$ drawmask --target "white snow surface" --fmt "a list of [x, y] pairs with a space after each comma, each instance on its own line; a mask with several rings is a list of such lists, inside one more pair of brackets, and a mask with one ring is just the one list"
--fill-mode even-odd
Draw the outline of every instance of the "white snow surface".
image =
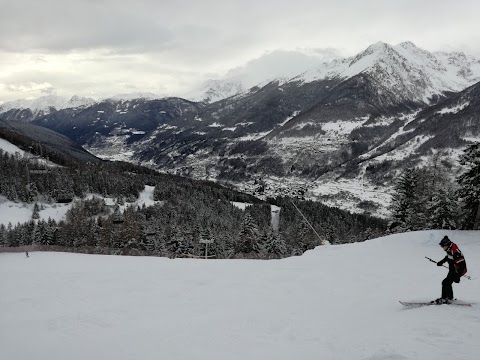
[[469, 103], [468, 101], [464, 103], [459, 105], [454, 106], [451, 108], [444, 108], [438, 111], [436, 112], [440, 114], [451, 113], [457, 113], [462, 110], [469, 105]]
[[121, 101], [129, 101], [139, 99], [152, 100], [164, 98], [166, 96], [160, 95], [159, 95], [149, 92], [133, 92], [135, 93], [130, 93], [120, 94], [113, 96], [107, 98], [106, 100]]
[[50, 107], [60, 110], [68, 108], [72, 108], [86, 106], [90, 106], [94, 104], [95, 100], [91, 98], [73, 96], [70, 98], [54, 95], [48, 95], [33, 99], [22, 99], [6, 102], [0, 105], [0, 113], [8, 111], [12, 109], [30, 109], [33, 113], [37, 113], [40, 111], [48, 111]]
[[[32, 99], [21, 99], [0, 103], [0, 113], [15, 109], [30, 109], [35, 114], [41, 111], [48, 113], [51, 107], [57, 110], [69, 108], [85, 107], [94, 105], [98, 101], [92, 98], [73, 96], [71, 98], [55, 95], [47, 95]], [[103, 100], [107, 100], [126, 102], [138, 99], [149, 100], [161, 99], [165, 97], [164, 95], [159, 95], [149, 92], [136, 92], [134, 93], [129, 93], [114, 95]], [[99, 113], [103, 113], [100, 110]]]
[[[2, 359], [97, 360], [165, 359], [176, 360], [313, 359], [372, 360], [389, 359], [476, 360], [480, 351], [480, 289], [478, 282], [480, 255], [480, 231], [423, 231], [396, 235], [354, 244], [321, 246], [300, 256], [281, 260], [210, 260], [90, 255], [46, 252], [33, 252], [28, 259], [21, 253], [0, 253], [0, 346]], [[448, 271], [426, 260], [424, 256], [440, 259], [445, 255], [437, 243], [446, 234], [457, 243], [465, 255], [472, 280], [465, 279], [453, 287], [458, 299], [474, 303], [472, 307], [442, 305], [408, 309], [399, 304], [398, 300], [429, 300], [440, 295], [440, 283]]]
[[[13, 202], [0, 195], [0, 224], [7, 227], [10, 222], [14, 226], [18, 223], [24, 223], [29, 222], [32, 218], [34, 204], [29, 204], [18, 202]], [[81, 200], [76, 197], [72, 203], [52, 203], [38, 202], [41, 208], [39, 212], [40, 219], [46, 221], [50, 218], [56, 221], [65, 220], [67, 211], [71, 208], [74, 203]], [[127, 206], [141, 207], [144, 205], [148, 207], [162, 202], [160, 201], [154, 201], [154, 187], [146, 185], [143, 191], [139, 194], [139, 198], [132, 202], [125, 202], [123, 205], [119, 206], [121, 211], [124, 211]], [[88, 194], [85, 199], [98, 198], [104, 199], [106, 205], [115, 206], [116, 202], [115, 198], [104, 197], [97, 194]]]
[[[8, 226], [9, 222], [13, 225], [30, 221], [32, 218], [34, 204], [28, 204], [20, 202], [15, 202], [8, 200], [4, 197], [0, 195], [0, 225]], [[46, 221], [50, 218], [56, 221], [65, 220], [66, 212], [72, 207], [73, 203], [63, 204], [65, 203], [45, 203], [39, 202], [41, 209], [39, 213], [41, 219]], [[58, 166], [57, 164], [50, 162], [26, 152], [4, 139], [0, 139], [0, 149], [7, 153], [24, 157], [31, 157], [33, 161], [49, 166]], [[126, 206], [151, 206], [158, 202], [153, 200], [154, 187], [146, 185], [143, 191], [139, 194], [139, 198], [134, 203], [126, 203], [119, 208], [123, 211]], [[95, 194], [89, 194], [87, 198], [95, 197], [105, 199], [107, 204], [113, 205], [116, 199], [108, 198]], [[77, 202], [79, 199], [75, 199]]]
[[252, 205], [251, 203], [237, 202], [231, 201], [230, 203], [234, 206], [242, 210], [243, 210], [247, 209], [245, 208]]
[[[395, 45], [379, 42], [371, 45], [361, 53], [351, 57], [341, 58], [336, 55], [316, 57], [306, 57], [304, 61], [300, 61], [301, 67], [291, 67], [291, 62], [282, 61], [293, 54], [271, 54], [247, 64], [247, 66], [230, 71], [222, 78], [208, 81], [199, 88], [187, 94], [186, 98], [198, 101], [206, 100], [212, 102], [234, 96], [244, 96], [258, 87], [262, 87], [271, 82], [277, 82], [279, 86], [292, 81], [298, 81], [309, 82], [326, 79], [347, 79], [363, 72], [375, 74], [382, 74], [377, 78], [385, 86], [389, 88], [395, 88], [410, 100], [419, 100], [428, 103], [432, 95], [438, 95], [445, 91], [460, 91], [480, 80], [480, 60], [460, 52], [430, 52], [420, 48], [411, 42], [407, 41]], [[279, 56], [277, 61], [272, 61], [274, 56]], [[422, 91], [417, 93], [420, 83]], [[267, 59], [271, 60], [265, 63]]]
[[[394, 46], [381, 42], [369, 46], [365, 51], [353, 57], [342, 59], [337, 59], [329, 63], [324, 63], [300, 75], [293, 79], [308, 82], [324, 79], [335, 78], [347, 79], [363, 72], [370, 73], [381, 72], [385, 75], [380, 78], [386, 88], [396, 88], [405, 92], [414, 100], [422, 100], [427, 103], [432, 95], [439, 94], [445, 91], [460, 91], [480, 80], [480, 64], [479, 60], [459, 52], [446, 53], [442, 52], [431, 53], [416, 46], [411, 42], [403, 42]], [[415, 94], [416, 89], [420, 83], [424, 83], [421, 94]]]
[[17, 146], [4, 139], [0, 138], [0, 149], [4, 152], [10, 155], [14, 155], [21, 158], [24, 157], [29, 159], [30, 163], [50, 167], [56, 167], [60, 165], [34, 154], [25, 151], [21, 149]]
[[19, 156], [23, 156], [26, 154], [24, 150], [21, 149], [15, 145], [4, 139], [0, 138], [0, 150], [1, 148], [4, 152], [9, 154], [12, 155], [18, 154]]
[[[22, 224], [28, 222], [32, 219], [34, 204], [18, 203], [7, 200], [4, 196], [0, 196], [0, 225], [7, 227], [10, 222], [14, 226], [18, 223]], [[39, 211], [40, 219], [47, 221], [50, 218], [56, 221], [65, 220], [66, 212], [72, 207], [72, 203], [65, 204], [55, 203], [51, 204], [47, 203], [39, 203], [43, 208]]]

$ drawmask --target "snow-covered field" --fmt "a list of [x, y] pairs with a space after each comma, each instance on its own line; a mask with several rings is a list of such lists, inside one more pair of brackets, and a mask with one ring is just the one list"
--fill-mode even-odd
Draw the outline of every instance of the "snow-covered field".
[[[397, 235], [355, 244], [319, 247], [299, 257], [271, 261], [170, 259], [149, 257], [123, 257], [58, 253], [31, 253], [28, 259], [22, 254], [0, 254], [0, 358], [7, 360], [47, 359], [52, 360], [157, 359], [180, 360], [310, 359], [373, 360], [388, 359], [477, 360], [480, 353], [480, 275], [480, 231], [424, 231]], [[474, 278], [454, 285], [455, 296], [475, 304], [471, 307], [445, 305], [408, 309], [401, 306], [397, 300], [427, 300], [440, 296], [440, 284], [447, 271], [426, 260], [424, 256], [440, 259], [445, 255], [438, 243], [445, 233], [458, 243], [466, 257], [470, 275]]]
[[[33, 203], [29, 204], [20, 202], [13, 202], [0, 195], [0, 225], [5, 225], [6, 227], [10, 223], [14, 226], [18, 223], [23, 223], [31, 221], [34, 207]], [[82, 199], [75, 198], [73, 202], [65, 204], [59, 203], [45, 203], [39, 202], [41, 209], [39, 213], [40, 219], [47, 221], [50, 218], [56, 221], [65, 220], [67, 211], [72, 207], [73, 203], [81, 200]], [[143, 191], [139, 194], [139, 198], [133, 202], [126, 202], [122, 205], [119, 206], [121, 211], [124, 211], [127, 206], [151, 206], [157, 203], [162, 203], [158, 201], [154, 201], [154, 187], [146, 185]], [[90, 199], [94, 197], [103, 199], [107, 205], [114, 206], [116, 203], [116, 198], [104, 197], [97, 194], [90, 194], [85, 198]]]
[[[13, 202], [0, 195], [0, 224], [7, 227], [10, 222], [14, 226], [18, 223], [23, 223], [31, 221], [34, 207], [33, 203], [30, 204], [18, 202]], [[57, 203], [50, 204], [48, 203], [39, 203], [42, 207], [39, 213], [41, 219], [46, 221], [50, 218], [56, 221], [65, 220], [67, 211], [72, 207], [72, 203], [65, 204]]]

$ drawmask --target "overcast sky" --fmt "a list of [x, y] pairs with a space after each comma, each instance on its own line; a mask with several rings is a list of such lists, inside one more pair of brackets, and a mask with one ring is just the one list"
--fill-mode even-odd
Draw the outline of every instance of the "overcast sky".
[[68, 96], [75, 94], [97, 98], [123, 93], [140, 92], [152, 92], [163, 95], [183, 95], [207, 79], [223, 77], [230, 69], [241, 67], [264, 56], [263, 68], [284, 66], [301, 67], [312, 62], [313, 58], [354, 55], [379, 40], [394, 45], [408, 40], [429, 51], [444, 50], [449, 51], [456, 50], [480, 57], [480, 1], [476, 0], [363, 0], [210, 0], [0, 0], [0, 101], [39, 96], [51, 93]]

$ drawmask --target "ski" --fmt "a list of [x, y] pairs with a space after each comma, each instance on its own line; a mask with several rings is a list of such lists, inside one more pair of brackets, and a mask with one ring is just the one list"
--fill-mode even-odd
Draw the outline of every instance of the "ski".
[[434, 305], [447, 305], [464, 306], [472, 307], [472, 304], [463, 302], [461, 302], [454, 300], [453, 302], [446, 304], [438, 304], [434, 301], [426, 302], [413, 302], [399, 301], [400, 303], [401, 304], [407, 307], [418, 307]]

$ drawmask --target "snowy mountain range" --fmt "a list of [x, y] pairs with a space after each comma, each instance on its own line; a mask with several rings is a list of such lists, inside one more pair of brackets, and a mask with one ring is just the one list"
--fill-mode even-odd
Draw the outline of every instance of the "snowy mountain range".
[[[353, 57], [321, 63], [295, 75], [283, 70], [277, 78], [269, 71], [248, 74], [249, 67], [232, 72], [231, 77], [210, 82], [197, 102], [179, 98], [159, 98], [152, 94], [116, 97], [77, 107], [49, 108], [49, 113], [41, 114], [25, 108], [21, 110], [3, 106], [0, 119], [30, 121], [69, 136], [98, 157], [136, 162], [164, 171], [202, 179], [226, 182], [258, 196], [275, 196], [284, 192], [293, 193], [358, 211], [358, 204], [365, 201], [374, 202], [374, 213], [384, 214], [389, 197], [388, 192], [393, 180], [406, 166], [424, 166], [433, 153], [440, 151], [447, 161], [455, 163], [459, 153], [470, 142], [480, 140], [480, 60], [461, 53], [428, 52], [407, 41], [394, 46], [379, 42]], [[263, 68], [257, 64], [250, 69]]]
[[132, 93], [120, 94], [113, 96], [107, 98], [106, 100], [117, 101], [124, 101], [122, 102], [129, 101], [140, 99], [151, 100], [160, 99], [164, 97], [150, 92], [135, 92], [137, 93]]
[[308, 82], [328, 78], [339, 78], [346, 79], [362, 73], [371, 75], [384, 86], [395, 90], [403, 100], [410, 100], [428, 103], [433, 96], [437, 96], [447, 91], [460, 91], [468, 86], [480, 81], [480, 60], [461, 53], [448, 53], [440, 52], [432, 53], [417, 47], [411, 42], [404, 42], [394, 46], [379, 42], [370, 46], [364, 51], [353, 57], [335, 61], [300, 75], [299, 79]]
[[250, 61], [243, 66], [235, 68], [229, 71], [224, 77], [207, 81], [198, 88], [191, 91], [182, 97], [194, 101], [213, 102], [244, 93], [250, 89], [264, 86], [273, 81], [285, 82], [303, 73], [308, 69], [313, 69], [323, 64], [339, 58], [335, 52], [330, 51], [318, 53], [306, 54], [296, 51], [284, 51], [278, 50], [265, 54], [257, 59]]
[[[375, 76], [385, 87], [395, 87], [397, 92], [407, 99], [428, 103], [431, 98], [447, 91], [458, 92], [480, 80], [480, 60], [460, 52], [428, 52], [407, 41], [394, 46], [381, 42], [373, 44], [357, 55], [346, 58], [339, 58], [333, 55], [314, 58], [300, 53], [276, 51], [250, 62], [244, 67], [231, 70], [224, 78], [208, 80], [201, 88], [185, 94], [184, 98], [194, 101], [214, 102], [233, 96], [247, 93], [253, 88], [262, 87], [271, 82], [283, 83], [300, 81], [306, 83], [329, 79], [347, 79], [364, 72]], [[6, 102], [0, 105], [0, 113], [15, 109], [29, 109], [33, 112], [45, 111], [51, 108], [58, 110], [92, 105], [96, 102], [95, 99], [75, 96], [68, 98], [55, 95], [49, 95], [34, 99], [24, 99]], [[112, 100], [159, 99], [169, 96], [139, 92], [135, 93], [115, 95], [108, 98]]]
[[[395, 46], [379, 42], [370, 46], [364, 51], [352, 57], [324, 62], [295, 75], [285, 71], [276, 76], [255, 77], [256, 83], [252, 84], [252, 77], [247, 68], [240, 74], [221, 80], [211, 81], [206, 87], [203, 97], [199, 95], [195, 100], [212, 101], [217, 101], [230, 96], [242, 94], [255, 85], [262, 84], [273, 81], [284, 82], [295, 81], [310, 82], [328, 79], [347, 79], [364, 72], [375, 76], [385, 87], [396, 88], [396, 90], [404, 100], [412, 100], [428, 103], [431, 98], [447, 91], [460, 91], [468, 86], [480, 81], [480, 60], [460, 52], [435, 52], [431, 53], [416, 46], [411, 42], [403, 42]], [[263, 73], [268, 74], [268, 70]]]
[[97, 102], [93, 99], [84, 97], [74, 96], [70, 98], [54, 95], [48, 95], [33, 99], [23, 99], [6, 102], [0, 105], [0, 113], [7, 113], [11, 111], [31, 110], [33, 117], [37, 117], [40, 115], [46, 115], [52, 111], [56, 111], [68, 108], [88, 107], [93, 105]]

